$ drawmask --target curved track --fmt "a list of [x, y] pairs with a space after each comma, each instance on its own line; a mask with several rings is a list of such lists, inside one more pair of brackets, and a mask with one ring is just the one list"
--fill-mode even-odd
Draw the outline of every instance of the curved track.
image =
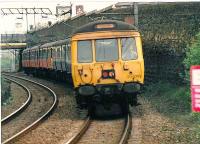
[[[120, 139], [119, 144], [123, 144], [127, 143], [129, 136], [130, 133], [132, 128], [132, 120], [129, 112], [126, 116], [126, 118], [123, 132]], [[92, 120], [91, 119], [89, 115], [88, 117], [85, 121], [83, 125], [80, 129], [78, 133], [71, 138], [70, 140], [65, 143], [66, 144], [73, 144], [77, 143], [88, 129], [90, 125]]]
[[36, 120], [29, 125], [25, 128], [21, 130], [19, 131], [21, 132], [18, 132], [11, 137], [7, 139], [2, 142], [3, 144], [14, 141], [17, 138], [23, 134], [27, 132], [33, 128], [35, 127], [33, 126], [35, 126], [44, 119], [48, 117], [57, 105], [57, 97], [54, 91], [52, 90], [48, 87], [40, 83], [24, 78], [20, 77], [7, 74], [2, 73], [2, 75], [16, 78], [17, 79], [24, 80], [22, 81], [27, 81], [34, 84], [39, 86], [45, 89], [51, 93], [53, 97], [53, 102], [51, 106], [46, 112], [46, 113], [41, 116]]
[[25, 110], [31, 102], [32, 96], [29, 89], [24, 85], [12, 79], [5, 77], [4, 78], [10, 81], [15, 83], [23, 88], [27, 93], [28, 97], [26, 101], [24, 102], [26, 103], [24, 103], [16, 110], [2, 119], [1, 120], [1, 124], [4, 124], [16, 117], [16, 116], [22, 112], [24, 111], [22, 110]]
[[130, 134], [132, 127], [132, 121], [130, 113], [128, 113], [126, 119], [124, 130], [121, 138], [119, 144], [123, 144], [127, 143], [128, 138]]

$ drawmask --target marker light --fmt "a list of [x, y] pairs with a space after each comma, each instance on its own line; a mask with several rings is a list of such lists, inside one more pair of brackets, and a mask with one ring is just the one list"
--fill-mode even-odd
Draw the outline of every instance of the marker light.
[[103, 72], [103, 77], [108, 77], [108, 72]]
[[114, 25], [112, 24], [100, 24], [96, 25], [96, 28], [99, 29], [110, 28], [114, 28]]

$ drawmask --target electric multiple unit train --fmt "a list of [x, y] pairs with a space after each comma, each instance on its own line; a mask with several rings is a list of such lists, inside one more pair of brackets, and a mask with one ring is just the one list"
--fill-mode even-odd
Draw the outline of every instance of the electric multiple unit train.
[[98, 21], [89, 23], [77, 29], [70, 38], [48, 43], [30, 48], [25, 49], [23, 52], [23, 59], [22, 64], [25, 72], [34, 74], [35, 75], [39, 75], [43, 74], [52, 77], [64, 78], [68, 81], [72, 81], [73, 83], [77, 104], [85, 107], [96, 102], [107, 104], [111, 102], [118, 103], [126, 107], [130, 104], [133, 105], [137, 104], [137, 96], [142, 84], [144, 83], [144, 61], [143, 57], [141, 35], [134, 26], [121, 21], [109, 20]]

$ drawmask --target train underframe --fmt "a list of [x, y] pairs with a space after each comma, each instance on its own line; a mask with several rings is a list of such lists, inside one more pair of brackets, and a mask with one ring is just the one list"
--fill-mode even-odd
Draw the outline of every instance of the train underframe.
[[67, 80], [68, 82], [72, 83], [72, 81], [71, 74], [69, 74], [65, 71], [57, 70], [50, 69], [40, 68], [24, 68], [24, 73], [28, 75], [30, 75], [30, 74], [37, 77], [47, 78], [56, 80], [63, 81]]
[[111, 104], [116, 103], [120, 105], [124, 111], [125, 112], [127, 112], [129, 107], [129, 105], [134, 106], [140, 105], [139, 104], [137, 98], [138, 95], [140, 90], [140, 84], [136, 83], [129, 83], [123, 84], [117, 83], [119, 84], [106, 84], [96, 85], [95, 87], [90, 85], [80, 86], [79, 88], [75, 89], [75, 93], [76, 99], [78, 106], [82, 109], [88, 108], [93, 105], [94, 105], [98, 104], [96, 103], [103, 104], [104, 107], [108, 109], [110, 108]]

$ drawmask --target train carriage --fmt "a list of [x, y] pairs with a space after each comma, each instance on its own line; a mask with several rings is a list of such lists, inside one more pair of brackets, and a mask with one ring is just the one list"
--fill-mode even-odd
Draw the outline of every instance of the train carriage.
[[30, 65], [29, 63], [30, 61], [29, 62], [30, 56], [29, 49], [25, 49], [23, 52], [22, 57], [23, 61], [22, 59], [22, 66], [24, 69], [28, 69]]
[[107, 20], [103, 21], [99, 21], [88, 24], [80, 28], [76, 31], [72, 37], [72, 74], [74, 85], [75, 90], [77, 95], [77, 102], [81, 105], [93, 103], [95, 101], [106, 102], [111, 100], [113, 102], [119, 102], [121, 101], [129, 103], [132, 105], [137, 103], [137, 94], [140, 90], [141, 85], [144, 83], [144, 62], [143, 58], [141, 36], [134, 26], [128, 24], [124, 22], [117, 21], [111, 20]]
[[[30, 72], [41, 71], [45, 71], [48, 76], [51, 73], [52, 78], [57, 77], [72, 79], [76, 96], [77, 104], [80, 106], [88, 106], [97, 102], [105, 104], [108, 102], [114, 102], [121, 103], [127, 106], [128, 104], [137, 105], [137, 95], [140, 90], [141, 86], [144, 82], [144, 63], [142, 49], [141, 35], [134, 26], [121, 21], [109, 20], [103, 20], [90, 23], [83, 26], [76, 30], [70, 38], [49, 43], [40, 46], [27, 49], [23, 51], [23, 67]], [[30, 67], [29, 60], [29, 55], [31, 55], [31, 62], [35, 60], [35, 64], [30, 64], [34, 67]]]

